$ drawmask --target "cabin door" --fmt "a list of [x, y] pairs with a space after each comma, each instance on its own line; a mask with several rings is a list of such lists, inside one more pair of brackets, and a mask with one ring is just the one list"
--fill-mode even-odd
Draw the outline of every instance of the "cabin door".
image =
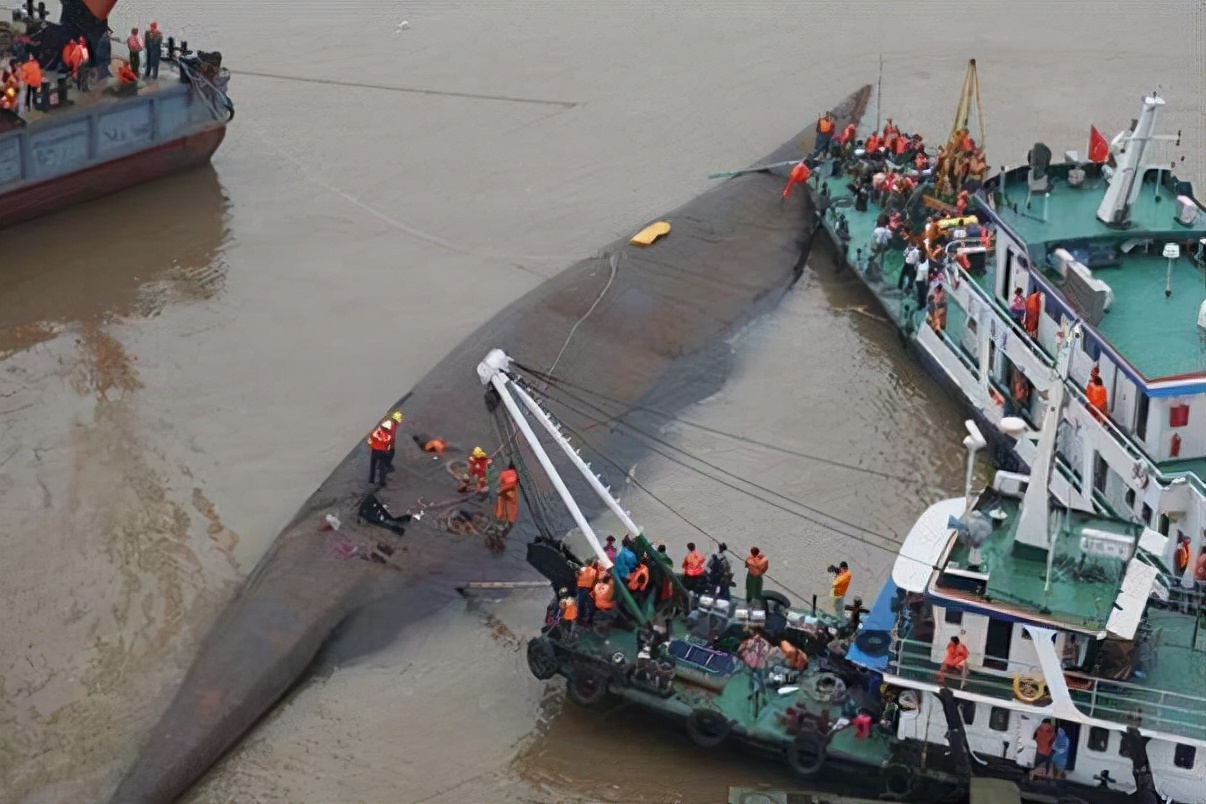
[[1007, 671], [1013, 631], [1013, 623], [990, 618], [987, 630], [985, 645], [985, 666], [996, 670]]
[[1078, 751], [1080, 728], [1080, 723], [1073, 721], [1056, 721], [1057, 729], [1062, 728], [1069, 739], [1069, 750], [1065, 770], [1071, 772], [1075, 767]]

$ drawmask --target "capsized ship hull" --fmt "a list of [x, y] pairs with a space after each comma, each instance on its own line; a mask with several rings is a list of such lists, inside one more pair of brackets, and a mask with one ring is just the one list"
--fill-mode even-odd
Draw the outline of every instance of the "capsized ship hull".
[[[461, 448], [454, 458], [436, 462], [409, 443], [399, 443], [393, 480], [378, 496], [396, 513], [415, 509], [417, 502], [453, 497], [452, 503], [425, 505], [429, 516], [408, 524], [403, 538], [355, 521], [367, 491], [368, 448], [359, 443], [285, 528], [205, 642], [178, 693], [113, 796], [115, 802], [159, 802], [174, 800], [194, 783], [297, 683], [322, 649], [339, 654], [387, 642], [401, 629], [442, 605], [472, 576], [499, 578], [501, 562], [517, 575], [525, 571], [522, 549], [509, 547], [502, 557], [493, 557], [480, 541], [448, 538], [448, 531], [434, 525], [474, 519], [483, 506], [457, 497], [448, 471], [474, 443], [497, 444], [474, 371], [482, 353], [501, 343], [541, 367], [558, 361], [556, 375], [634, 404], [655, 399], [662, 410], [685, 406], [712, 392], [726, 354], [723, 339], [777, 302], [798, 277], [812, 239], [803, 233], [811, 209], [800, 193], [780, 208], [781, 177], [755, 172], [720, 185], [665, 217], [673, 230], [646, 251], [620, 240], [607, 250], [607, 256], [582, 261], [530, 293], [474, 333], [404, 397], [406, 415]], [[835, 108], [843, 119], [859, 120], [871, 92], [866, 86]], [[795, 137], [764, 162], [801, 156]], [[396, 553], [380, 561], [358, 561], [383, 541]], [[344, 524], [337, 533], [321, 531], [327, 513], [335, 513]], [[710, 357], [706, 378], [693, 371], [692, 358]], [[719, 346], [719, 362], [708, 350]]]

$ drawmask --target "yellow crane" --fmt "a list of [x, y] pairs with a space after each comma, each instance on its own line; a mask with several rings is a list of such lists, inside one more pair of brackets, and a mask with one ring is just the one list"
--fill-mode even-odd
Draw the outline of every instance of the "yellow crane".
[[[935, 182], [935, 194], [944, 201], [953, 200], [961, 187], [964, 168], [967, 178], [985, 179], [987, 174], [987, 163], [983, 155], [986, 139], [975, 58], [971, 59], [968, 64], [951, 131], [946, 144], [940, 149], [934, 174]], [[974, 114], [978, 128], [978, 138], [974, 140], [970, 137], [970, 125]]]

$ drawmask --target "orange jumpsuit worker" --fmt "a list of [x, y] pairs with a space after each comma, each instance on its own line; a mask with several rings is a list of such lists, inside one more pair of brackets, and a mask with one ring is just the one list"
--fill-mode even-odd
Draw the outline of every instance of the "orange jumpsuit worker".
[[593, 612], [592, 592], [600, 574], [597, 559], [592, 558], [578, 570], [576, 582], [576, 598], [582, 625], [587, 627], [591, 624]]
[[119, 67], [117, 74], [120, 84], [135, 84], [138, 80], [138, 75], [135, 69], [133, 69], [130, 63], [123, 61]]
[[597, 611], [604, 612], [610, 612], [616, 609], [616, 604], [614, 598], [614, 582], [610, 574], [604, 573], [597, 582], [592, 591], [592, 599], [594, 607]]
[[941, 686], [945, 681], [945, 677], [948, 672], [954, 672], [959, 673], [965, 684], [968, 670], [966, 663], [969, 655], [968, 648], [961, 643], [958, 636], [952, 636], [945, 650], [944, 658], [937, 675], [937, 683]]
[[688, 553], [683, 560], [682, 565], [685, 587], [691, 591], [702, 592], [705, 572], [706, 558], [696, 549], [696, 545], [692, 542], [687, 544]]
[[368, 439], [368, 444], [370, 448], [370, 484], [378, 483], [383, 486], [385, 485], [389, 466], [389, 454], [394, 442], [394, 420], [386, 419], [373, 430]]
[[477, 493], [484, 493], [488, 488], [486, 477], [488, 467], [492, 462], [483, 449], [479, 445], [473, 449], [468, 461], [468, 476], [459, 490], [466, 493], [471, 485], [475, 485]]
[[783, 190], [782, 197], [784, 199], [788, 198], [794, 184], [802, 184], [809, 179], [811, 172], [806, 163], [802, 161], [794, 165], [790, 173], [788, 181]]
[[627, 588], [636, 595], [644, 593], [649, 586], [650, 578], [650, 574], [649, 569], [643, 558], [640, 563], [630, 572], [626, 582]]
[[1026, 298], [1026, 309], [1023, 321], [1023, 325], [1028, 335], [1032, 338], [1038, 338], [1038, 333], [1041, 313], [1043, 305], [1043, 295], [1040, 291], [1036, 289]]
[[842, 147], [853, 144], [857, 134], [857, 126], [853, 123], [848, 123], [845, 127], [842, 133], [837, 140], [837, 144]]
[[499, 481], [498, 497], [496, 502], [495, 517], [500, 520], [513, 523], [517, 520], [518, 512], [518, 484], [519, 480], [517, 471], [513, 462], [499, 474], [498, 483]]
[[1108, 395], [1100, 376], [1093, 376], [1085, 390], [1086, 397], [1089, 403], [1092, 414], [1098, 421], [1102, 421], [1109, 414]]
[[40, 64], [34, 56], [30, 55], [25, 63], [20, 65], [20, 76], [26, 87], [25, 106], [27, 111], [36, 107], [37, 94], [40, 90], [43, 79]]

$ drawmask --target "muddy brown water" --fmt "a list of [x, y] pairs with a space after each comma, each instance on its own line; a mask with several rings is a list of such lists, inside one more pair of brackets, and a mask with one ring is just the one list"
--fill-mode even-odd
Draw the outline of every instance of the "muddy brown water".
[[[0, 233], [0, 583], [7, 613], [0, 630], [0, 800], [93, 801], [110, 791], [218, 612], [288, 518], [384, 409], [475, 327], [550, 275], [702, 190], [709, 172], [746, 165], [859, 84], [874, 81], [884, 52], [884, 109], [906, 127], [945, 133], [967, 57], [979, 58], [992, 162], [1017, 165], [1034, 139], [1083, 151], [1090, 122], [1110, 135], [1128, 123], [1142, 94], [1159, 86], [1169, 100], [1165, 130], [1185, 130], [1186, 175], [1201, 184], [1204, 86], [1202, 4], [968, 3], [960, 15], [884, 2], [809, 9], [786, 3], [612, 3], [588, 8], [527, 3], [262, 3], [118, 3], [115, 28], [156, 20], [197, 47], [223, 50], [239, 114], [212, 166]], [[193, 800], [590, 801], [720, 801], [726, 785], [788, 780], [748, 756], [697, 752], [671, 727], [649, 727], [632, 712], [602, 719], [561, 705], [526, 674], [520, 651], [495, 635], [489, 614], [522, 639], [545, 602], [517, 597], [445, 610], [389, 647], [326, 671], [297, 692], [198, 787]], [[736, 372], [721, 392], [685, 413], [685, 419], [813, 456], [884, 471], [870, 475], [679, 425], [666, 427], [665, 438], [743, 478], [893, 538], [927, 501], [960, 490], [959, 408], [909, 362], [868, 296], [821, 251], [777, 312], [734, 337]], [[803, 596], [824, 593], [824, 563], [846, 556], [865, 590], [885, 576], [891, 556], [653, 456], [635, 468], [641, 481], [711, 534], [755, 533], [783, 585]], [[623, 492], [636, 518], [677, 550], [698, 533], [640, 491]], [[478, 675], [464, 669], [467, 645], [481, 666]]]

